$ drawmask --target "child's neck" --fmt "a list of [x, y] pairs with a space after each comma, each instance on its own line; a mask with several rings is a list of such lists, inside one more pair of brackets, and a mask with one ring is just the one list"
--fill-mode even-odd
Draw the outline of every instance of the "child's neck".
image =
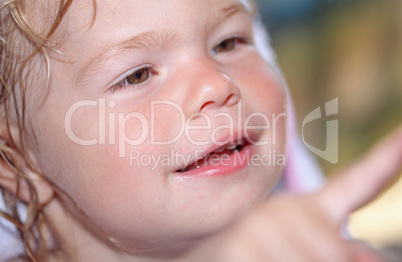
[[190, 243], [184, 247], [157, 252], [138, 254], [134, 254], [126, 251], [116, 246], [104, 236], [100, 232], [96, 232], [96, 229], [90, 230], [88, 228], [94, 227], [78, 220], [75, 216], [68, 211], [59, 199], [55, 198], [46, 206], [45, 213], [52, 231], [55, 240], [53, 244], [53, 251], [49, 252], [47, 261], [67, 261], [119, 261], [123, 262], [127, 261], [142, 262], [168, 262], [191, 261], [198, 262], [205, 261], [205, 254], [209, 254], [215, 245], [213, 241], [204, 240]]

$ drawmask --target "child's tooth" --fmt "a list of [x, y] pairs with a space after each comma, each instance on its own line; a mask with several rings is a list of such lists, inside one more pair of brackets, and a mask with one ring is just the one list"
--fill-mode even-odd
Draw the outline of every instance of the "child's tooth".
[[246, 139], [244, 138], [242, 138], [238, 140], [238, 145], [242, 146], [246, 144]]
[[225, 149], [225, 147], [221, 147], [216, 150], [215, 151], [216, 153], [220, 153], [224, 151]]
[[229, 150], [232, 150], [236, 148], [238, 146], [235, 144], [231, 144], [225, 147]]

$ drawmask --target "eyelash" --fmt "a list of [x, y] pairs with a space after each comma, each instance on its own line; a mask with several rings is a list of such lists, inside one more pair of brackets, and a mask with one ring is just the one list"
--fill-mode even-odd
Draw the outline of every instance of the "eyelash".
[[[226, 51], [221, 51], [224, 52], [229, 52], [235, 49], [236, 49], [237, 45], [240, 44], [249, 44], [250, 42], [247, 38], [243, 37], [231, 37], [226, 39], [225, 39], [218, 44], [218, 45], [213, 48], [213, 54], [215, 54], [219, 53], [217, 50], [218, 48], [229, 41], [233, 41], [233, 47]], [[224, 46], [223, 48], [225, 48]]]
[[[155, 74], [152, 70], [153, 67], [149, 65], [145, 65], [137, 69], [118, 82], [110, 87], [107, 92], [114, 93], [124, 88], [134, 87], [137, 89], [142, 88], [147, 80], [154, 74]], [[212, 49], [213, 54], [229, 52], [235, 50], [238, 44], [248, 44], [251, 42], [247, 38], [241, 37], [230, 37], [222, 41], [216, 46]], [[129, 83], [135, 80], [134, 78], [136, 77], [141, 79], [145, 71], [146, 73], [146, 79], [145, 79], [139, 83]], [[220, 48], [224, 48], [228, 47], [224, 44], [229, 44], [229, 46], [229, 50], [221, 51], [216, 50]], [[231, 44], [233, 44], [233, 47], [230, 47]]]
[[[146, 81], [154, 74], [156, 73], [152, 71], [153, 66], [149, 65], [145, 65], [138, 68], [133, 69], [134, 71], [126, 76], [126, 77], [115, 84], [112, 85], [108, 90], [108, 92], [113, 93], [121, 89], [130, 87], [132, 86], [138, 89], [138, 88], [142, 88], [145, 84]], [[143, 75], [138, 75], [139, 73], [143, 73], [146, 72], [146, 79], [139, 83], [129, 83], [135, 80], [134, 77], [141, 78], [142, 76]]]

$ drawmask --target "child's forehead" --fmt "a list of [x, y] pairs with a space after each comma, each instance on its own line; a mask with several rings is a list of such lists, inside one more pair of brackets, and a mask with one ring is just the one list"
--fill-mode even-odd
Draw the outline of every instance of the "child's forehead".
[[[109, 51], [108, 47], [144, 33], [165, 31], [165, 35], [179, 35], [185, 33], [194, 35], [202, 33], [205, 28], [212, 27], [228, 17], [240, 12], [250, 14], [250, 12], [244, 4], [237, 0], [171, 0], [167, 1], [151, 0], [97, 0], [94, 6], [92, 0], [80, 0], [74, 2], [61, 25], [59, 35], [56, 39], [60, 51], [65, 55], [78, 63], [78, 69], [91, 67], [87, 62], [105, 51]], [[75, 59], [78, 53], [85, 54], [79, 56], [79, 61]]]
[[[107, 24], [118, 29], [120, 21], [124, 19], [131, 21], [132, 27], [145, 27], [151, 23], [160, 27], [168, 27], [170, 21], [173, 25], [177, 25], [179, 21], [190, 23], [199, 20], [209, 20], [213, 17], [225, 12], [229, 12], [236, 8], [241, 9], [248, 13], [252, 12], [252, 8], [248, 0], [222, 0], [218, 1], [214, 0], [171, 0], [167, 1], [151, 0], [144, 1], [140, 0], [75, 0], [66, 16], [66, 21], [64, 28], [71, 32], [69, 33], [92, 28], [95, 24]], [[186, 17], [188, 21], [180, 21]], [[166, 19], [169, 17], [173, 19]]]

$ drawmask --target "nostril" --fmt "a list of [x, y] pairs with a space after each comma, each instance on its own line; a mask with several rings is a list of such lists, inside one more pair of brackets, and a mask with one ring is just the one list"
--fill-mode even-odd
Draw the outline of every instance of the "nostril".
[[[239, 98], [236, 94], [232, 94], [228, 96], [222, 105], [226, 105], [231, 106], [239, 102]], [[200, 109], [200, 112], [204, 110], [210, 105], [214, 104], [216, 102], [214, 101], [208, 101], [203, 104]]]
[[239, 97], [235, 94], [232, 94], [228, 96], [224, 103], [225, 104], [231, 106], [229, 105], [233, 105], [235, 104], [239, 101]]
[[214, 103], [213, 101], [209, 101], [205, 103], [201, 106], [200, 111], [200, 112], [204, 110], [205, 108]]

